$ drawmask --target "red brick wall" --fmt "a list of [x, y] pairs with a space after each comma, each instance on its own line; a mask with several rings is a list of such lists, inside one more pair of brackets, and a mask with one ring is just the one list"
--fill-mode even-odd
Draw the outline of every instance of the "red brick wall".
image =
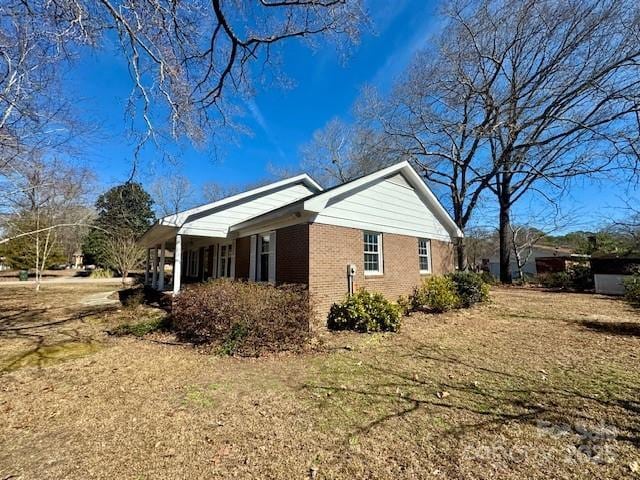
[[[346, 271], [347, 265], [352, 263], [356, 265], [355, 289], [363, 287], [368, 290], [382, 293], [390, 300], [395, 301], [401, 295], [408, 295], [420, 282], [422, 277], [419, 271], [417, 237], [383, 233], [383, 274], [379, 276], [365, 276], [363, 256], [363, 230], [314, 223], [309, 226], [309, 279], [310, 291], [320, 318], [325, 318], [331, 304], [342, 299], [347, 292], [347, 280]], [[433, 274], [440, 274], [452, 271], [454, 267], [453, 247], [451, 243], [431, 240]]]
[[276, 232], [276, 282], [279, 284], [285, 283], [308, 284], [309, 280], [309, 224], [305, 223], [278, 229]]

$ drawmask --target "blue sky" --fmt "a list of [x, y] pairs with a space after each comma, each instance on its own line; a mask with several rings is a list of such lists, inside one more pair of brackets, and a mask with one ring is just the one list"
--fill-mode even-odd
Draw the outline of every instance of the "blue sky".
[[[382, 89], [388, 88], [407, 65], [417, 50], [425, 46], [437, 28], [435, 2], [424, 0], [368, 0], [375, 32], [365, 33], [346, 61], [337, 58], [334, 48], [321, 48], [315, 53], [299, 43], [292, 42], [284, 45], [282, 71], [294, 84], [292, 88], [285, 89], [275, 86], [264, 88], [247, 105], [246, 125], [253, 131], [251, 136], [241, 137], [239, 143], [222, 145], [223, 155], [216, 161], [210, 151], [196, 149], [188, 145], [176, 145], [175, 152], [181, 163], [175, 168], [188, 176], [196, 188], [207, 181], [236, 185], [249, 183], [268, 177], [268, 164], [293, 168], [299, 164], [299, 148], [311, 138], [313, 132], [335, 116], [347, 119], [363, 85], [372, 84]], [[86, 160], [96, 171], [102, 189], [124, 181], [129, 177], [135, 144], [129, 138], [125, 110], [126, 100], [132, 85], [126, 65], [119, 56], [106, 52], [98, 54], [94, 52], [83, 55], [69, 73], [67, 87], [74, 90], [85, 118], [100, 126], [99, 134], [86, 149]], [[586, 215], [589, 223], [596, 224], [611, 216], [629, 195], [636, 196], [638, 192], [613, 192], [609, 185], [594, 185], [583, 182], [571, 193], [569, 208]], [[161, 161], [161, 153], [147, 147], [141, 156], [138, 180], [148, 184], [154, 177], [171, 168]]]
[[[183, 145], [179, 146], [180, 169], [197, 185], [209, 180], [234, 184], [250, 183], [269, 175], [267, 164], [294, 167], [299, 163], [299, 147], [310, 139], [313, 132], [335, 116], [347, 117], [364, 84], [372, 83], [383, 88], [388, 87], [410, 60], [417, 49], [426, 43], [434, 21], [434, 3], [418, 0], [369, 0], [375, 32], [365, 33], [346, 60], [338, 58], [333, 48], [320, 48], [316, 53], [303, 44], [292, 42], [283, 47], [281, 71], [294, 83], [292, 88], [264, 87], [253, 100], [248, 102], [245, 122], [252, 132], [251, 136], [242, 136], [237, 144], [223, 145], [223, 155], [215, 161], [211, 152]], [[87, 118], [101, 127], [96, 141], [88, 148], [86, 160], [96, 168], [99, 178], [106, 186], [123, 181], [129, 174], [135, 143], [129, 140], [125, 112], [126, 101], [132, 85], [126, 65], [122, 58], [107, 52], [97, 54], [93, 51], [84, 54], [68, 74], [68, 86], [78, 97], [79, 107]], [[168, 167], [158, 160], [160, 153], [148, 148], [141, 157], [143, 169], [142, 181]]]

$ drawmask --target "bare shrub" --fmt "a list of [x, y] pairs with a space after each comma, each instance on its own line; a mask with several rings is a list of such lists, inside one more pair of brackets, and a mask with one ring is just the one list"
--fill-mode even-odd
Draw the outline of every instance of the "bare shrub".
[[173, 308], [173, 323], [176, 333], [184, 339], [197, 343], [205, 343], [219, 346], [223, 354], [258, 355], [265, 352], [270, 352], [301, 349], [309, 339], [310, 323], [313, 315], [307, 290], [301, 286], [289, 285], [276, 287], [268, 284], [240, 282], [225, 280], [218, 280], [204, 284], [189, 287], [175, 297]]

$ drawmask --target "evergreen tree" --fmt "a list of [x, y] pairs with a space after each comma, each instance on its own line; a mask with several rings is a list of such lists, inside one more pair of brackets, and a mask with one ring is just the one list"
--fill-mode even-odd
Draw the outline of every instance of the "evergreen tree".
[[86, 264], [96, 264], [110, 267], [107, 257], [107, 236], [115, 237], [119, 236], [139, 239], [146, 230], [153, 224], [155, 217], [152, 209], [153, 201], [151, 197], [144, 189], [140, 183], [134, 182], [127, 182], [110, 189], [98, 197], [95, 205], [97, 210], [96, 228], [92, 229], [83, 246]]

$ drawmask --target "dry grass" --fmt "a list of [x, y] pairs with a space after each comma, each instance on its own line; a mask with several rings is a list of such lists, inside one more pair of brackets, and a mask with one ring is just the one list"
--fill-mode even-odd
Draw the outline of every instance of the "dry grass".
[[[190, 347], [171, 344], [171, 337], [135, 338], [106, 336], [102, 331], [129, 314], [126, 310], [82, 313], [87, 309], [69, 307], [66, 316], [80, 317], [41, 333], [45, 343], [72, 330], [100, 348], [52, 365], [10, 369], [0, 375], [0, 477], [21, 478], [596, 478], [633, 478], [632, 465], [640, 460], [640, 313], [618, 300], [596, 296], [499, 289], [493, 292], [493, 303], [479, 308], [436, 316], [413, 315], [398, 334], [363, 335], [344, 333], [328, 335], [320, 352], [298, 356], [287, 355], [258, 359], [225, 358], [201, 354]], [[0, 289], [0, 351], [19, 351], [22, 339], [6, 336], [7, 310], [33, 311], [56, 299], [76, 299], [87, 292], [71, 291], [45, 292], [37, 300], [14, 289]]]

